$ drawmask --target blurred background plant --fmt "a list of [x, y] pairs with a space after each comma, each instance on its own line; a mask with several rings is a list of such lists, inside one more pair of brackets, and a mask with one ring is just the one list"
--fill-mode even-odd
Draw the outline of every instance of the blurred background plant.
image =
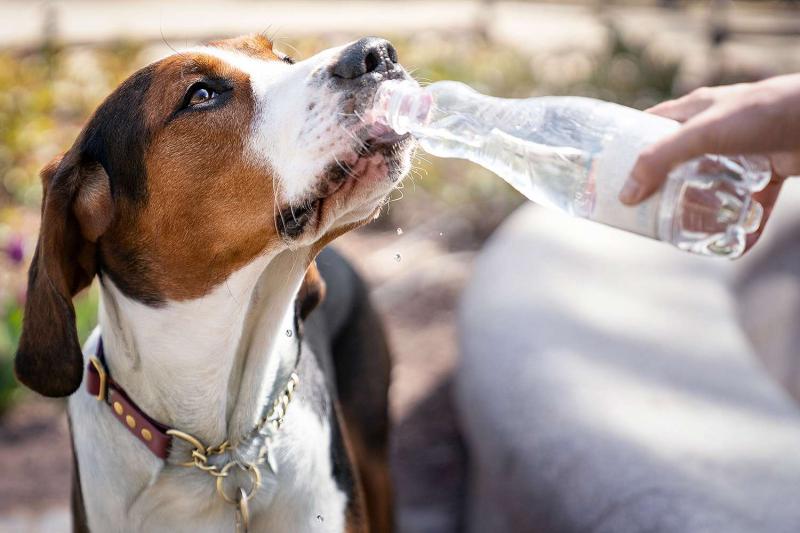
[[[81, 125], [105, 94], [123, 78], [132, 68], [130, 51], [140, 48], [117, 44], [88, 50], [57, 49], [50, 45], [29, 52], [0, 52], [0, 195], [0, 282], [0, 417], [20, 395], [13, 374], [13, 357], [20, 332], [25, 297], [26, 273], [36, 244], [41, 187], [38, 177], [39, 170], [49, 161], [65, 150], [75, 137]], [[83, 340], [94, 325], [96, 311], [96, 291], [88, 291], [75, 300], [80, 335]]]

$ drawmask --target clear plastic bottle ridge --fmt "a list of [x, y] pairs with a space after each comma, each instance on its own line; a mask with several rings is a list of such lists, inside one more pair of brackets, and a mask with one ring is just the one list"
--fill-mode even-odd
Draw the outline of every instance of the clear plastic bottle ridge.
[[411, 133], [426, 151], [435, 156], [468, 159], [498, 174], [532, 201], [577, 216], [671, 243], [679, 248], [699, 254], [738, 257], [744, 251], [746, 235], [758, 229], [763, 210], [751, 195], [766, 186], [770, 177], [769, 161], [763, 157], [705, 155], [674, 168], [662, 190], [638, 206], [628, 207], [618, 201], [617, 196], [641, 149], [678, 128], [677, 122], [612, 103], [581, 97], [543, 97], [524, 99], [501, 99], [483, 95], [458, 82], [438, 82], [423, 88], [413, 82], [384, 82], [376, 95], [371, 120], [403, 134]]

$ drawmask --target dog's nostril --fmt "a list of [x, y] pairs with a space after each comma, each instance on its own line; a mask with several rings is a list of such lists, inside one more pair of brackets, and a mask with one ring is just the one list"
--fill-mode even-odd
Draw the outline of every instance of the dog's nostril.
[[368, 37], [355, 42], [342, 51], [336, 63], [332, 66], [331, 73], [337, 77], [347, 79], [354, 79], [372, 72], [386, 72], [392, 69], [397, 62], [397, 53], [394, 47], [386, 40], [372, 37]]
[[373, 72], [378, 68], [382, 60], [381, 56], [377, 50], [370, 50], [367, 54], [364, 61], [365, 69], [365, 73]]
[[387, 56], [393, 64], [394, 63], [398, 63], [398, 56], [397, 52], [395, 48], [391, 43], [387, 41], [386, 44], [386, 48]]

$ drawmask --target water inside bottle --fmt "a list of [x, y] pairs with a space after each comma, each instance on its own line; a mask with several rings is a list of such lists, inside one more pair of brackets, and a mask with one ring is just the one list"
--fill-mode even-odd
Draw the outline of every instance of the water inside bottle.
[[751, 193], [761, 189], [770, 179], [769, 165], [765, 158], [704, 156], [679, 166], [671, 174], [664, 187], [647, 200], [633, 207], [623, 205], [618, 199], [618, 194], [642, 149], [678, 128], [679, 124], [674, 121], [615, 104], [581, 97], [544, 97], [516, 100], [487, 97], [457, 82], [438, 82], [425, 88], [409, 82], [388, 82], [379, 89], [371, 117], [376, 126], [414, 135], [424, 150], [435, 156], [466, 159], [481, 165], [497, 174], [534, 202], [570, 214], [671, 243], [682, 249], [702, 254], [735, 257], [743, 252], [747, 233], [757, 230], [761, 219], [762, 207], [752, 199]]

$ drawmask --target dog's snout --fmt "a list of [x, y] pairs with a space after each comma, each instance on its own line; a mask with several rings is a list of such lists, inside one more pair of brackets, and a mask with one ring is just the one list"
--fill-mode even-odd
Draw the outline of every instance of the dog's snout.
[[337, 62], [333, 65], [332, 72], [333, 76], [345, 79], [355, 79], [372, 72], [387, 72], [394, 69], [398, 61], [396, 49], [388, 40], [368, 36], [353, 43], [343, 50]]

